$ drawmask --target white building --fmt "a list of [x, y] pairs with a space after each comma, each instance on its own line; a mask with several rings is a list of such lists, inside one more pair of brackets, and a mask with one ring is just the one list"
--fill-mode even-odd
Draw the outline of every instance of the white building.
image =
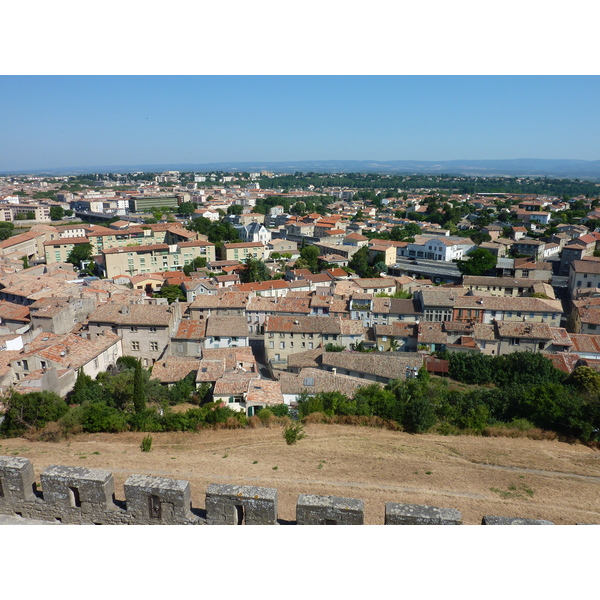
[[405, 247], [399, 247], [397, 250], [397, 257], [419, 258], [449, 262], [457, 259], [461, 259], [468, 253], [477, 248], [477, 245], [468, 238], [464, 238], [453, 236], [429, 236], [417, 235], [414, 242], [409, 244]]

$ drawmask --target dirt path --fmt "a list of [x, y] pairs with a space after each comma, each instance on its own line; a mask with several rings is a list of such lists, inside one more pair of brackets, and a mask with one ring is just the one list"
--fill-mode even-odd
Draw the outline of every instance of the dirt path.
[[495, 515], [547, 519], [559, 524], [600, 523], [600, 452], [580, 445], [522, 439], [469, 437], [417, 436], [383, 430], [335, 425], [307, 425], [307, 438], [292, 446], [285, 445], [280, 427], [227, 431], [206, 431], [199, 433], [153, 433], [153, 450], [149, 453], [140, 452], [140, 443], [145, 434], [85, 434], [60, 443], [33, 442], [23, 439], [0, 440], [0, 455], [23, 456], [32, 460], [37, 477], [48, 465], [57, 464], [106, 469], [114, 473], [117, 498], [124, 499], [123, 483], [132, 472], [190, 480], [194, 508], [204, 508], [205, 490], [210, 483], [235, 483], [278, 488], [278, 517], [288, 521], [294, 521], [297, 496], [302, 493], [360, 498], [365, 501], [365, 523], [383, 524], [385, 502], [398, 502], [432, 505], [460, 509], [465, 524], [479, 524], [483, 515]]

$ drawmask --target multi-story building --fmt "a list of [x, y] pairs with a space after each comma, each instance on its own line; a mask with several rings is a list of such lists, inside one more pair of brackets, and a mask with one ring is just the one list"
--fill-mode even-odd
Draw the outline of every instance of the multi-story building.
[[263, 260], [266, 255], [266, 250], [265, 245], [261, 242], [242, 242], [240, 243], [231, 243], [223, 245], [223, 251], [225, 255], [221, 258], [225, 260], [236, 260], [243, 263], [246, 259], [250, 258]]
[[351, 344], [357, 344], [364, 339], [365, 329], [360, 321], [328, 317], [295, 317], [269, 316], [265, 323], [265, 349], [267, 361], [276, 366], [285, 364], [289, 355], [313, 349], [330, 343], [350, 348]]
[[406, 247], [398, 247], [397, 252], [397, 257], [421, 258], [440, 261], [449, 262], [460, 259], [473, 250], [478, 246], [468, 238], [463, 238], [452, 236], [431, 236], [417, 235], [414, 242], [409, 242]]
[[184, 266], [192, 263], [195, 258], [203, 257], [209, 262], [215, 259], [215, 244], [204, 241], [193, 241], [174, 244], [157, 244], [145, 246], [135, 246], [114, 248], [102, 250], [99, 265], [104, 275], [109, 278], [125, 274], [134, 275], [164, 271], [182, 270]]
[[571, 263], [569, 275], [568, 287], [571, 297], [575, 297], [579, 293], [592, 289], [600, 288], [600, 258], [589, 258], [584, 260], [575, 260]]
[[129, 212], [140, 213], [148, 212], [152, 208], [158, 208], [165, 207], [176, 208], [178, 205], [178, 200], [177, 196], [158, 196], [142, 195], [129, 198]]
[[122, 337], [123, 354], [133, 356], [141, 359], [145, 367], [151, 366], [156, 360], [166, 355], [173, 335], [178, 329], [181, 318], [181, 308], [178, 302], [168, 305], [128, 304], [120, 304], [113, 301], [98, 307], [88, 318], [88, 327], [90, 338], [94, 339], [106, 330], [110, 330]]

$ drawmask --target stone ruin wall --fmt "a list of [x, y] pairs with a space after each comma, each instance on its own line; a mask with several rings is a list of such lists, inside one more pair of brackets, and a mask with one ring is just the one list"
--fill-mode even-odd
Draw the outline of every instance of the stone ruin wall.
[[[0, 514], [20, 516], [24, 518], [70, 524], [127, 525], [175, 524], [180, 525], [277, 525], [277, 489], [250, 486], [210, 484], [207, 489], [205, 511], [192, 508], [190, 486], [188, 481], [136, 474], [129, 476], [124, 485], [125, 501], [116, 501], [114, 491], [114, 481], [112, 473], [102, 470], [52, 465], [45, 469], [40, 476], [42, 492], [38, 490], [32, 463], [26, 458], [0, 456]], [[358, 499], [300, 494], [296, 508], [296, 525], [364, 525], [364, 502]], [[386, 503], [384, 521], [385, 525], [462, 525], [462, 515], [457, 509], [395, 503]], [[554, 524], [549, 521], [493, 516], [483, 516], [483, 525], [524, 524]]]

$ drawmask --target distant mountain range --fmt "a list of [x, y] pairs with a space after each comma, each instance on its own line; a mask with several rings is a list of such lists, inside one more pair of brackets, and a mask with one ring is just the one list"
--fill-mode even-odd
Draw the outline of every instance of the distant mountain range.
[[266, 161], [244, 162], [221, 162], [198, 164], [184, 163], [164, 164], [114, 165], [44, 169], [38, 169], [33, 171], [1, 172], [5, 174], [68, 175], [88, 173], [120, 173], [141, 171], [156, 172], [170, 170], [204, 172], [215, 171], [234, 172], [238, 171], [251, 172], [266, 170], [277, 173], [314, 172], [324, 173], [357, 172], [367, 172], [405, 174], [440, 174], [474, 176], [507, 176], [569, 178], [575, 178], [600, 181], [600, 160], [593, 161], [560, 159], [504, 159], [498, 160], [404, 161], [365, 161], [342, 160], [272, 162]]

